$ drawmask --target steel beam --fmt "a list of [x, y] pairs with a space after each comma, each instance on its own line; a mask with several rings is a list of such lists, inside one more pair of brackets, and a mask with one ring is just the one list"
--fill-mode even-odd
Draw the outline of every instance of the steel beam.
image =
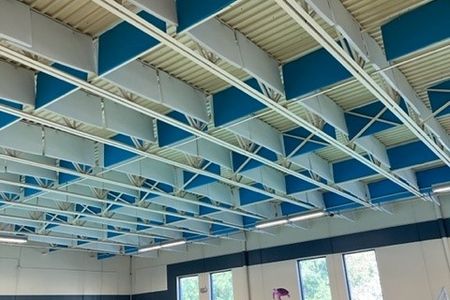
[[344, 115], [344, 111], [333, 101], [325, 95], [321, 95], [314, 97], [301, 101], [301, 105], [305, 107], [319, 116], [325, 121], [343, 133], [348, 134], [347, 126]]
[[10, 0], [6, 0], [1, 3], [0, 9], [1, 29], [0, 36], [14, 43], [21, 48], [46, 58], [72, 67], [79, 70], [95, 72], [95, 64], [94, 45], [91, 37], [72, 30], [67, 27], [31, 10], [30, 7], [16, 1]]
[[294, 156], [288, 160], [320, 176], [330, 182], [334, 182], [334, 178], [331, 170], [331, 166], [329, 162], [320, 157], [316, 154], [312, 152], [301, 155]]
[[118, 86], [144, 98], [163, 105], [206, 123], [209, 122], [206, 106], [207, 102], [206, 96], [200, 91], [193, 88], [187, 84], [177, 79], [162, 71], [154, 69], [138, 61], [133, 61], [105, 75], [104, 78]]
[[227, 169], [232, 169], [231, 152], [230, 150], [226, 148], [201, 138], [185, 142], [180, 145], [173, 146], [177, 149], [189, 155], [196, 156], [194, 157], [204, 158]]
[[[53, 68], [32, 60], [5, 47], [1, 47], [2, 54], [7, 56], [12, 55], [17, 59], [17, 55], [21, 57], [20, 61], [29, 63], [33, 62], [34, 67], [41, 70], [45, 70], [58, 78], [74, 83], [85, 88], [90, 91], [106, 97], [111, 100], [116, 99], [117, 103], [122, 103], [123, 105], [145, 113], [150, 116], [155, 116], [167, 123], [174, 124], [184, 130], [192, 132], [199, 136], [225, 146], [231, 150], [251, 157], [256, 160], [300, 178], [309, 182], [313, 182], [319, 186], [337, 193], [345, 197], [353, 197], [315, 180], [279, 165], [250, 152], [245, 151], [238, 147], [214, 137], [200, 130], [195, 129], [181, 122], [179, 122], [139, 105], [130, 102], [115, 94], [108, 92], [83, 81], [66, 73], [57, 70]], [[41, 124], [80, 136], [109, 145], [146, 157], [162, 161], [189, 171], [207, 176], [231, 185], [235, 185], [267, 194], [267, 192], [253, 187], [249, 185], [243, 184], [213, 173], [172, 161], [126, 145], [122, 143], [103, 138], [86, 133], [81, 133], [77, 130], [32, 115], [27, 113], [18, 111], [2, 105], [1, 109], [6, 112], [17, 116], [36, 121]], [[273, 193], [269, 193], [273, 198], [294, 203], [298, 205], [305, 205], [298, 202], [294, 202], [285, 197]], [[353, 201], [359, 201], [355, 197]]]
[[367, 135], [369, 136], [362, 137], [355, 140], [355, 144], [356, 144], [379, 161], [385, 166], [390, 169], [390, 165], [389, 158], [386, 151], [386, 147], [377, 139], [373, 136], [371, 135]]
[[274, 128], [268, 124], [258, 119], [254, 118], [249, 120], [244, 121], [237, 124], [229, 127], [228, 130], [239, 136], [275, 152], [280, 155], [285, 155], [284, 150], [283, 141], [281, 133]]
[[225, 25], [215, 18], [212, 18], [189, 30], [188, 33], [195, 41], [199, 42], [202, 46], [216, 54], [223, 59], [240, 69], [244, 70], [259, 81], [263, 83], [278, 93], [284, 95], [284, 90], [277, 61], [271, 57], [241, 33]]
[[[36, 167], [15, 162], [7, 160], [0, 160], [0, 173], [2, 172], [20, 175], [27, 175], [55, 181], [57, 180], [57, 175], [55, 171], [48, 170]], [[55, 165], [56, 161], [52, 159], [43, 157], [38, 161], [47, 164]], [[37, 157], [30, 155], [20, 154], [21, 158], [37, 160]]]
[[[21, 68], [15, 67], [5, 62], [0, 62], [0, 98], [9, 100], [15, 102], [19, 104], [26, 104], [34, 106], [35, 93], [34, 78], [34, 72]], [[0, 4], [0, 5], [4, 5], [4, 3]]]
[[[114, 201], [106, 199], [101, 199], [91, 196], [84, 194], [78, 193], [62, 190], [58, 190], [53, 188], [43, 187], [26, 183], [14, 181], [6, 179], [0, 179], [0, 183], [8, 185], [14, 187], [23, 187], [31, 189], [36, 190], [67, 196], [94, 201], [111, 205], [116, 205], [118, 206], [131, 208], [136, 210], [140, 210], [146, 212], [150, 212], [159, 213], [176, 217], [184, 219], [196, 220], [207, 223], [212, 224], [217, 223], [220, 225], [227, 225], [220, 222], [219, 223], [215, 221], [203, 218], [200, 218], [168, 211], [164, 211], [147, 207], [142, 207], [118, 201]], [[19, 202], [9, 202], [8, 204], [11, 206], [18, 206], [23, 204]], [[162, 228], [168, 228], [166, 227], [153, 224], [151, 226]]]
[[[234, 76], [230, 74], [198, 54], [194, 53], [187, 47], [178, 41], [144, 20], [137, 15], [121, 5], [111, 0], [94, 0], [96, 3], [145, 32], [154, 37], [171, 48], [217, 76], [261, 102], [268, 107], [283, 115], [288, 119], [316, 134], [326, 141], [328, 141], [339, 149], [350, 155], [394, 182], [410, 191], [418, 197], [422, 197], [421, 193], [398, 178], [374, 164], [363, 156], [349, 148], [345, 145], [317, 129], [314, 125], [308, 123], [307, 121], [296, 115], [284, 107], [274, 102], [268, 97], [250, 87]], [[355, 198], [356, 202], [363, 203], [363, 201]], [[325, 185], [326, 189], [330, 190], [330, 187]]]
[[78, 121], [93, 125], [101, 128], [105, 128], [118, 133], [138, 138], [146, 141], [153, 142], [156, 140], [153, 128], [153, 119], [145, 115], [128, 109], [106, 99], [102, 99], [94, 95], [90, 95], [83, 91], [76, 91], [65, 96], [47, 106], [46, 109]]
[[[198, 200], [193, 198], [189, 198], [189, 196], [182, 197], [170, 194], [153, 189], [144, 187], [139, 187], [125, 181], [120, 174], [106, 173], [98, 175], [94, 175], [86, 173], [82, 173], [76, 170], [50, 165], [36, 161], [32, 161], [3, 154], [0, 154], [0, 159], [3, 159], [24, 165], [31, 165], [32, 167], [41, 168], [52, 171], [67, 174], [75, 177], [79, 177], [85, 180], [89, 180], [101, 183], [105, 185], [110, 185], [115, 190], [119, 189], [125, 192], [131, 190], [151, 195], [156, 195], [164, 199], [172, 199], [178, 203], [191, 204], [186, 207], [196, 206], [201, 205], [206, 207], [228, 211], [236, 214], [246, 216], [257, 217], [237, 209], [228, 209], [211, 204], [198, 202]], [[163, 170], [159, 164], [151, 164], [149, 165], [144, 162], [143, 166], [147, 172], [151, 168], [155, 170]], [[61, 189], [71, 189], [71, 185], [59, 187]], [[138, 176], [142, 175], [143, 176], [147, 174], [145, 173], [137, 173]], [[38, 195], [42, 197], [46, 195], [40, 194]], [[156, 199], [147, 197], [144, 199]], [[78, 184], [82, 182], [78, 180]]]
[[[289, 14], [341, 63], [376, 97], [389, 109], [422, 141], [450, 167], [450, 157], [448, 153], [450, 149], [450, 137], [438, 122], [433, 118], [428, 119], [424, 124], [436, 137], [445, 148], [440, 145], [410, 116], [400, 106], [385, 90], [372, 79], [370, 75], [357, 64], [331, 37], [309, 14], [303, 7], [293, 0], [275, 0]], [[432, 114], [420, 99], [403, 74], [396, 68], [391, 68], [381, 48], [371, 36], [361, 31], [361, 27], [339, 1], [333, 0], [307, 0], [317, 13], [331, 25], [336, 25], [338, 30], [344, 35], [358, 54], [368, 62], [372, 63], [377, 70], [390, 67], [388, 71], [382, 71], [381, 74], [388, 84], [401, 95], [416, 112], [423, 121]]]
[[157, 16], [157, 17], [173, 24], [178, 24], [176, 4], [176, 0], [131, 0], [132, 4], [133, 3], [142, 9], [152, 14]]
[[102, 146], [98, 145], [93, 141], [88, 140], [46, 127], [41, 127], [34, 125], [29, 125], [20, 122], [0, 131], [0, 146], [37, 155], [45, 155], [53, 158], [67, 160], [83, 164], [92, 166], [96, 165], [95, 153], [97, 149], [102, 152]]

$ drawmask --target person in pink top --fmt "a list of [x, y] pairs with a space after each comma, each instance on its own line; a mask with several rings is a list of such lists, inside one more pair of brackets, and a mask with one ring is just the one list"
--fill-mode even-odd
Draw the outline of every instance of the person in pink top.
[[273, 299], [276, 300], [281, 300], [285, 297], [291, 298], [290, 297], [289, 291], [283, 288], [274, 288], [273, 291]]

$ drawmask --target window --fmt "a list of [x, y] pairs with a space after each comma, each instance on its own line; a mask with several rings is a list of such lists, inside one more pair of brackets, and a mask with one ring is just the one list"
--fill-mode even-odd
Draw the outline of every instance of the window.
[[299, 261], [299, 269], [302, 300], [331, 300], [331, 293], [329, 280], [327, 266], [326, 258], [324, 257], [319, 258], [304, 260]]
[[350, 298], [352, 300], [381, 300], [383, 299], [375, 253], [375, 251], [367, 251], [358, 253], [346, 254], [344, 255], [344, 259], [346, 275]]
[[197, 276], [190, 276], [188, 277], [183, 277], [179, 278], [178, 283], [178, 291], [179, 293], [178, 300], [198, 300], [199, 298], [199, 277]]
[[232, 271], [223, 272], [213, 273], [210, 275], [211, 291], [211, 300], [234, 300], [233, 292]]

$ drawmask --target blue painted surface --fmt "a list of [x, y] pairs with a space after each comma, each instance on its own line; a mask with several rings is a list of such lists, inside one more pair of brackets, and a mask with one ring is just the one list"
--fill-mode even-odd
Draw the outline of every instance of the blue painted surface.
[[183, 238], [189, 241], [194, 241], [204, 239], [208, 237], [203, 235], [198, 234], [188, 233], [189, 232], [184, 232], [183, 234]]
[[[35, 105], [37, 109], [44, 107], [50, 104], [56, 100], [75, 91], [79, 89], [78, 87], [65, 81], [59, 79], [47, 74], [43, 72], [38, 72], [36, 78], [36, 92]], [[56, 69], [64, 72], [78, 78], [83, 80], [87, 80], [87, 73], [56, 63], [51, 66]]]
[[[386, 149], [390, 161], [392, 170], [396, 170], [409, 167], [431, 162], [438, 160], [437, 156], [420, 141], [418, 141]], [[354, 159], [350, 159], [332, 164], [333, 171], [335, 182], [338, 183], [355, 180], [377, 174], [373, 170]]]
[[305, 208], [301, 207], [300, 206], [285, 202], [280, 203], [282, 214], [285, 215], [297, 214], [302, 212], [309, 211]]
[[[93, 214], [91, 215], [98, 214], [101, 212], [101, 208], [100, 208], [96, 206], [92, 206], [86, 205], [76, 204], [75, 207], [75, 211], [78, 212], [83, 212], [87, 214]], [[86, 206], [88, 210], [84, 211], [84, 210]]]
[[[195, 176], [195, 180], [194, 178], [190, 183], [186, 185], [185, 189], [187, 190], [204, 185], [218, 181], [217, 180], [208, 176], [200, 175], [187, 171], [183, 171], [183, 181], [185, 184], [189, 181]], [[205, 170], [210, 172], [214, 174], [220, 175], [220, 166], [216, 164], [212, 163], [205, 169]]]
[[214, 234], [220, 235], [221, 234], [229, 234], [234, 232], [238, 232], [240, 230], [223, 225], [217, 224], [212, 224], [211, 227], [211, 233]]
[[[260, 162], [253, 159], [248, 159], [248, 157], [238, 153], [234, 152], [232, 152], [232, 158], [233, 170], [236, 171], [240, 168], [240, 173], [241, 172], [263, 166], [264, 165]], [[262, 147], [260, 147], [262, 148], [255, 152], [255, 154], [273, 162], [277, 160], [277, 154], [274, 152], [266, 148]]]
[[[233, 86], [213, 95], [213, 99], [214, 123], [216, 127], [227, 125], [237, 121], [244, 117], [252, 114], [267, 107], [261, 103], [261, 102], [246, 94]], [[256, 80], [252, 78], [244, 82], [251, 87], [261, 92], [261, 90]]]
[[391, 164], [391, 168], [394, 170], [405, 168], [411, 166], [422, 164], [429, 162], [438, 160], [438, 157], [427, 147], [420, 141], [410, 143], [387, 149], [387, 153]]
[[[351, 139], [357, 135], [368, 123], [372, 121], [380, 111], [386, 107], [380, 102], [376, 101], [350, 111], [350, 112], [345, 113], [345, 119], [349, 134], [349, 138]], [[364, 136], [370, 135], [393, 127], [396, 125], [389, 124], [381, 121], [386, 121], [393, 122], [397, 124], [402, 124], [398, 119], [390, 110], [386, 110], [382, 115], [359, 135]], [[403, 100], [400, 102], [400, 106], [406, 111], [406, 106]], [[351, 113], [355, 113], [367, 116], [367, 118], [353, 114]]]
[[[5, 127], [18, 120], [19, 118], [13, 115], [4, 112], [0, 112], [0, 130]], [[10, 107], [18, 110], [22, 110], [23, 106], [20, 104], [10, 101], [2, 99], [0, 99], [0, 105], [2, 105]]]
[[[447, 90], [446, 92], [430, 91], [428, 91], [428, 94], [431, 106], [433, 112], [437, 111], [439, 109], [449, 102], [450, 102], [450, 80], [445, 82], [444, 82], [434, 86], [430, 88], [433, 89], [443, 89]], [[438, 117], [450, 114], [450, 106], [449, 106], [437, 115]]]
[[282, 69], [284, 81], [286, 97], [288, 99], [296, 98], [324, 87], [350, 78], [351, 74], [330, 54], [324, 49], [322, 48], [297, 59], [284, 65]]
[[381, 203], [396, 200], [413, 196], [412, 194], [393, 182], [388, 180], [382, 180], [368, 184], [369, 193], [370, 193], [373, 203]]
[[[303, 143], [304, 139], [308, 138], [311, 134], [310, 132], [302, 127], [299, 127], [283, 133], [283, 139], [286, 155], [290, 155], [295, 156], [303, 154], [317, 150], [326, 146], [327, 144], [324, 140], [319, 137], [314, 135], [310, 138], [308, 142], [304, 143], [301, 148], [297, 149], [297, 147]], [[330, 124], [325, 124], [322, 130], [328, 135], [336, 139], [336, 134], [334, 129]], [[291, 152], [295, 151], [295, 153]]]
[[[166, 215], [166, 223], [169, 224], [175, 222], [184, 220], [184, 218], [182, 218], [175, 216], [170, 215]], [[167, 211], [175, 213], [177, 213], [177, 211], [176, 210], [169, 207], [168, 206]]]
[[174, 264], [167, 266], [167, 276], [168, 290], [158, 292], [133, 295], [132, 299], [137, 300], [158, 300], [162, 299], [173, 300], [177, 300], [177, 277], [187, 275], [223, 270], [245, 266], [249, 266], [266, 263], [272, 263], [281, 261], [342, 253], [374, 248], [442, 238], [443, 237], [450, 237], [450, 219], [440, 219], [362, 232], [285, 245], [242, 252], [209, 258], [202, 259]]
[[381, 27], [382, 35], [384, 43], [387, 59], [392, 60], [421, 49], [433, 44], [450, 38], [450, 1], [446, 0], [434, 0], [429, 3], [408, 12], [394, 19]]
[[431, 187], [432, 185], [446, 182], [450, 181], [450, 167], [446, 166], [442, 166], [442, 167], [435, 168], [418, 172], [416, 174], [417, 179], [419, 187], [420, 187], [423, 192], [429, 192], [431, 191]]
[[351, 209], [357, 208], [361, 207], [361, 205], [356, 203], [353, 201], [331, 192], [325, 192], [327, 193], [323, 193], [323, 198], [326, 209], [331, 211]]
[[[271, 199], [266, 195], [249, 190], [244, 188], [239, 188], [239, 193], [240, 205], [246, 205], [263, 201], [267, 200]], [[257, 183], [258, 184], [253, 184], [253, 186], [259, 188], [259, 189], [264, 190], [263, 186], [262, 185]]]
[[[58, 215], [51, 213], [45, 213], [45, 220], [59, 223], [63, 223], [68, 221], [68, 217], [63, 215]], [[46, 229], [47, 229], [53, 228], [58, 226], [60, 225], [52, 224], [47, 224]]]
[[[159, 44], [159, 41], [148, 35], [127, 22], [122, 22], [104, 33], [99, 37], [98, 46], [98, 74], [102, 75], [132, 60]], [[143, 11], [141, 11], [138, 15], [164, 32], [166, 28], [165, 23], [157, 18]]]
[[[318, 188], [317, 187], [317, 186], [308, 182], [298, 178], [291, 175], [287, 175], [285, 176], [286, 186], [286, 190], [287, 194], [291, 194], [310, 190]], [[309, 175], [305, 172], [302, 173], [306, 175], [309, 177]]]
[[375, 171], [360, 162], [355, 159], [350, 159], [343, 161], [332, 164], [334, 179], [336, 183], [340, 183], [365, 177], [375, 175], [376, 173]]
[[[66, 183], [71, 183], [79, 179], [81, 177], [61, 172], [59, 172], [58, 183], [61, 185], [68, 184]], [[60, 160], [59, 162], [59, 166], [66, 169], [74, 171], [78, 171], [77, 170], [71, 161]], [[79, 164], [80, 167], [88, 173], [89, 170], [89, 173], [92, 169], [90, 166]]]
[[[390, 201], [395, 201], [409, 198], [413, 196], [412, 194], [396, 184], [387, 179], [382, 179], [368, 184], [368, 188], [371, 199], [373, 203], [382, 203]], [[416, 172], [417, 183], [421, 193], [430, 193], [432, 185], [450, 182], [450, 168], [446, 166], [443, 166]], [[323, 194], [325, 205], [329, 210], [348, 209], [357, 207], [358, 205], [349, 200], [330, 192], [327, 192]]]
[[180, 32], [186, 30], [207, 18], [211, 17], [216, 14], [229, 5], [235, 2], [235, 0], [216, 0], [212, 1], [196, 0], [176, 0], [177, 11], [178, 21], [178, 26], [177, 31]]
[[208, 215], [214, 213], [220, 212], [220, 210], [219, 209], [215, 209], [213, 208], [200, 205], [199, 210], [199, 215], [201, 216]]
[[[193, 137], [193, 134], [183, 130], [159, 120], [157, 120], [158, 143], [160, 147], [171, 146], [186, 140], [189, 138]], [[171, 112], [166, 115], [187, 125], [190, 125], [185, 115], [176, 111]]]
[[[118, 148], [114, 146], [104, 144], [104, 163], [105, 167], [109, 167], [137, 157], [135, 153]], [[120, 142], [126, 145], [134, 147], [134, 143], [130, 137], [122, 134], [118, 134], [110, 139]]]
[[[42, 191], [37, 189], [29, 188], [24, 188], [24, 195], [25, 197], [36, 196], [36, 194], [41, 193], [42, 193]], [[38, 185], [36, 181], [33, 177], [27, 176], [25, 176], [25, 183], [35, 185], [37, 186]]]

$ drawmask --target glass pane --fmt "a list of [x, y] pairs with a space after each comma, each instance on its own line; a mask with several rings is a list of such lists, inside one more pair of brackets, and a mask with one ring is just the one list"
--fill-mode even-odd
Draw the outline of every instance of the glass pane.
[[320, 258], [299, 261], [300, 276], [302, 295], [302, 300], [331, 300], [331, 293], [326, 260], [324, 257]]
[[350, 296], [351, 300], [381, 300], [383, 299], [375, 253], [374, 251], [369, 251], [365, 252], [362, 252], [344, 255], [346, 273]]
[[198, 300], [199, 298], [199, 280], [198, 276], [194, 276], [190, 277], [184, 277], [179, 279], [179, 300]]
[[212, 300], [234, 300], [233, 291], [232, 272], [230, 271], [225, 272], [215, 273], [211, 274], [211, 292]]

